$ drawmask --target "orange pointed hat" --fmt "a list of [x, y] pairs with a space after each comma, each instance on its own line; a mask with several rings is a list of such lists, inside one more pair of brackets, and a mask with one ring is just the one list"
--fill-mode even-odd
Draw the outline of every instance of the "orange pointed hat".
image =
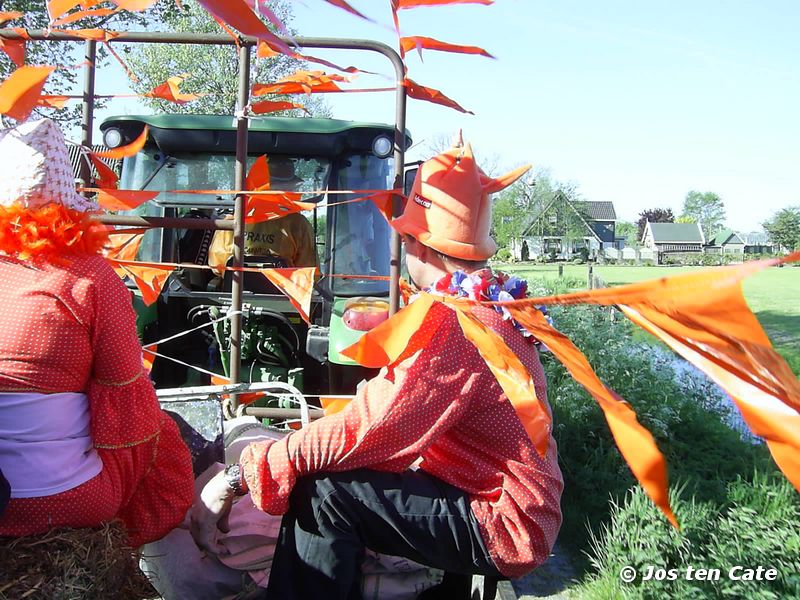
[[529, 169], [531, 165], [526, 165], [497, 178], [488, 177], [476, 163], [470, 144], [462, 146], [459, 138], [453, 147], [421, 164], [408, 199], [403, 215], [392, 221], [392, 225], [399, 233], [411, 235], [422, 243], [448, 256], [465, 260], [478, 261], [488, 259], [496, 252], [496, 244], [490, 236], [491, 218], [491, 204], [489, 195], [505, 188], [513, 183]]

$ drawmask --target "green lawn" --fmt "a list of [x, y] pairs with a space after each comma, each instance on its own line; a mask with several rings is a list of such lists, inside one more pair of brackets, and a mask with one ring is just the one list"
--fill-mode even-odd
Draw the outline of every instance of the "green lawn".
[[[745, 280], [744, 291], [748, 303], [766, 331], [778, 351], [782, 354], [796, 374], [800, 375], [800, 268], [794, 267], [773, 268], [765, 270]], [[618, 285], [702, 269], [702, 267], [643, 267], [621, 266], [594, 266], [594, 273], [600, 277], [609, 285]], [[498, 265], [498, 268], [526, 278], [537, 278], [558, 279], [558, 266], [553, 264], [539, 265], [517, 263]], [[588, 265], [564, 264], [564, 276], [584, 281], [588, 280]]]

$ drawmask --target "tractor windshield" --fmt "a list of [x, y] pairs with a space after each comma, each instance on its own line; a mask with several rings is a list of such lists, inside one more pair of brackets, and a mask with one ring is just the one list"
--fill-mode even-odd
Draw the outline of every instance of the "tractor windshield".
[[[391, 188], [393, 162], [391, 158], [380, 158], [370, 153], [343, 155], [332, 160], [322, 157], [271, 155], [292, 163], [294, 174], [291, 188], [280, 187], [309, 193], [302, 200], [321, 204], [318, 210], [304, 214], [311, 222], [315, 219], [320, 267], [324, 275], [332, 275], [324, 285], [336, 296], [388, 294], [389, 254], [390, 227], [376, 205], [369, 201], [352, 201], [367, 194], [328, 194], [325, 203], [323, 190], [382, 190]], [[177, 190], [231, 190], [235, 188], [234, 177], [235, 158], [232, 154], [188, 153], [165, 154], [155, 147], [148, 147], [124, 161], [120, 184], [121, 189], [142, 189], [162, 192], [155, 199], [125, 214], [144, 216], [185, 216], [190, 214], [218, 219], [233, 212], [233, 196], [229, 194], [206, 194], [176, 193]], [[178, 261], [177, 248], [182, 231], [154, 228], [145, 233], [138, 255], [139, 261]], [[258, 157], [254, 155], [248, 158], [248, 169]], [[272, 184], [276, 187], [279, 180], [275, 179]]]

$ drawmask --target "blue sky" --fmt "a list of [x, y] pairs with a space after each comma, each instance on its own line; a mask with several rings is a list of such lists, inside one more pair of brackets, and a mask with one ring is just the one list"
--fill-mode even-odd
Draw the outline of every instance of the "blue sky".
[[[575, 183], [585, 199], [613, 201], [620, 219], [634, 220], [642, 209], [670, 206], [677, 215], [688, 190], [714, 191], [724, 199], [729, 225], [743, 231], [760, 230], [760, 223], [785, 206], [800, 204], [796, 175], [800, 170], [800, 3], [788, 1], [583, 1], [497, 0], [493, 6], [469, 5], [419, 8], [400, 12], [403, 35], [425, 35], [450, 42], [482, 46], [497, 57], [497, 61], [482, 57], [426, 52], [422, 63], [416, 54], [408, 56], [409, 76], [419, 83], [437, 88], [477, 114], [469, 115], [409, 99], [408, 126], [418, 145], [411, 156], [424, 159], [425, 140], [461, 129], [478, 154], [509, 168], [526, 162], [549, 170], [554, 178]], [[318, 0], [295, 0], [295, 28], [303, 35], [378, 39], [396, 47], [387, 0], [351, 0], [351, 4], [380, 22], [368, 23]], [[342, 94], [328, 96], [335, 117], [373, 121], [393, 120], [392, 94]], [[385, 59], [351, 52], [315, 53], [338, 62], [391, 74]], [[356, 81], [364, 87], [387, 86], [386, 80], [364, 75]]]

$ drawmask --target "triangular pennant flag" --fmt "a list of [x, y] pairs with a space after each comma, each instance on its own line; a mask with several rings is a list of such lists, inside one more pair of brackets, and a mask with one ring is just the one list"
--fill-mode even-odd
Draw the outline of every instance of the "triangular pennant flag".
[[310, 324], [310, 308], [317, 267], [293, 268], [286, 268], [261, 269], [260, 272], [282, 292], [286, 295], [304, 320]]
[[185, 94], [180, 92], [179, 86], [189, 74], [183, 74], [168, 78], [167, 81], [157, 86], [147, 93], [142, 94], [141, 96], [161, 99], [181, 105], [188, 103], [199, 98], [200, 94]]
[[416, 99], [442, 105], [456, 110], [463, 113], [474, 114], [473, 112], [465, 109], [456, 102], [448, 97], [438, 90], [422, 86], [407, 78], [405, 78], [403, 83], [409, 96]]
[[26, 44], [26, 40], [15, 40], [0, 38], [0, 47], [9, 57], [13, 61], [17, 67], [21, 67], [25, 64]]
[[51, 66], [22, 66], [15, 70], [0, 86], [0, 114], [4, 114], [18, 121], [23, 121], [27, 119], [37, 104], [41, 92], [48, 77], [56, 68]]
[[175, 268], [174, 266], [167, 266], [159, 267], [152, 265], [141, 265], [116, 262], [113, 258], [108, 261], [113, 265], [119, 266], [125, 273], [133, 279], [135, 284], [142, 294], [142, 299], [145, 305], [149, 306], [156, 302], [167, 279]]
[[243, 0], [197, 0], [201, 5], [210, 13], [245, 35], [254, 37], [265, 42], [274, 50], [284, 54], [291, 55], [292, 51], [280, 38], [270, 31], [267, 27], [247, 5]]
[[546, 456], [552, 427], [552, 417], [547, 407], [536, 396], [533, 379], [519, 359], [505, 343], [502, 338], [479, 320], [470, 307], [471, 302], [449, 303], [449, 307], [456, 311], [459, 324], [465, 336], [477, 349], [505, 393], [534, 445], [541, 456]]
[[495, 58], [482, 48], [476, 46], [458, 45], [440, 41], [433, 38], [420, 36], [400, 37], [400, 46], [404, 53], [412, 49], [417, 49], [421, 58], [422, 55], [422, 49], [426, 49], [447, 52], [480, 55], [491, 58]]
[[456, 4], [474, 4], [489, 5], [493, 4], [493, 0], [392, 0], [396, 10], [409, 9], [424, 6], [440, 6]]
[[123, 146], [111, 149], [105, 151], [93, 152], [93, 155], [100, 158], [115, 159], [120, 159], [132, 156], [139, 152], [145, 145], [149, 132], [149, 127], [145, 125], [140, 135], [131, 143]]
[[[119, 179], [116, 173], [105, 163], [91, 152], [87, 153], [89, 159], [97, 172], [97, 177], [96, 182], [100, 188], [109, 189], [117, 189]], [[108, 208], [108, 206], [103, 207]]]
[[637, 479], [653, 501], [662, 511], [673, 525], [677, 527], [677, 521], [669, 505], [666, 463], [650, 432], [639, 423], [632, 407], [604, 385], [594, 372], [585, 356], [567, 337], [553, 328], [540, 311], [532, 307], [518, 309], [513, 306], [506, 306], [513, 318], [524, 327], [553, 353], [569, 372], [595, 399], [602, 409], [617, 446]]
[[155, 198], [159, 195], [159, 191], [128, 190], [106, 189], [98, 189], [98, 204], [104, 209], [113, 211], [128, 210], [134, 209], [144, 203]]
[[250, 111], [254, 114], [265, 114], [279, 111], [297, 109], [304, 111], [306, 114], [311, 115], [310, 111], [305, 106], [301, 104], [288, 101], [261, 101], [250, 105]]
[[153, 344], [153, 345], [143, 348], [143, 363], [144, 367], [148, 373], [152, 372], [153, 365], [156, 358], [157, 345]]

